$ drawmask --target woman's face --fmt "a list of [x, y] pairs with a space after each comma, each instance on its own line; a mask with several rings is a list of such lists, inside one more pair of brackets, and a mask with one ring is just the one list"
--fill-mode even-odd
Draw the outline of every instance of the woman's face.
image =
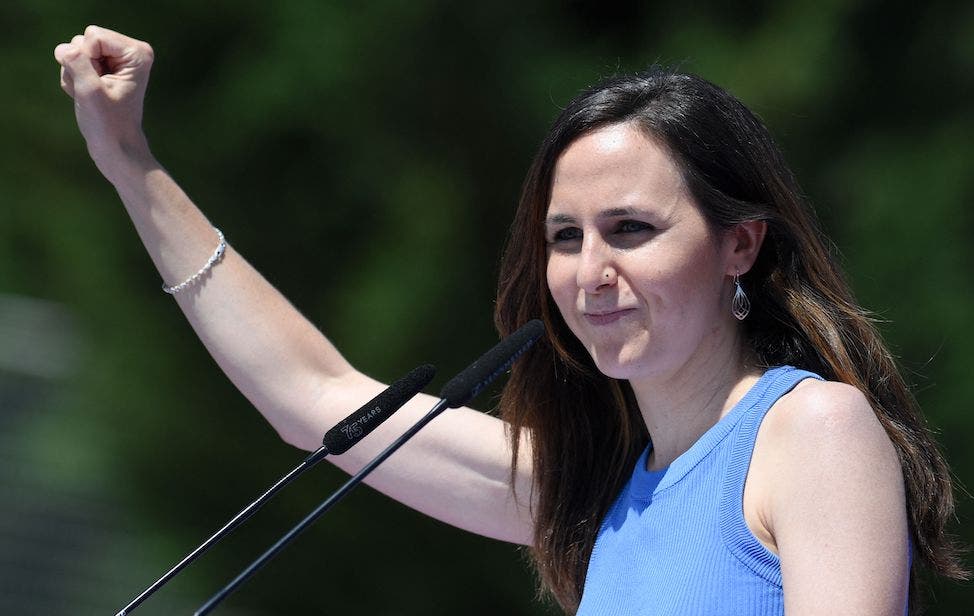
[[700, 355], [714, 352], [734, 323], [729, 308], [732, 236], [713, 232], [687, 190], [679, 170], [667, 151], [631, 124], [615, 124], [584, 135], [571, 144], [557, 160], [545, 223], [548, 247], [547, 284], [566, 323], [590, 353], [600, 371], [613, 378], [628, 379], [671, 375]]

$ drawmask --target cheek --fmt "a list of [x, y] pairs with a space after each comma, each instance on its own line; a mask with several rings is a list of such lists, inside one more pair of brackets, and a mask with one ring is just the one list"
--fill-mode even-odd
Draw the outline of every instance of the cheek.
[[563, 259], [549, 257], [546, 269], [546, 279], [548, 288], [563, 317], [565, 316], [566, 308], [574, 304], [574, 288], [575, 280], [573, 271]]
[[722, 276], [718, 262], [709, 245], [691, 246], [676, 244], [667, 246], [659, 246], [659, 250], [644, 260], [653, 264], [640, 279], [640, 289], [647, 301], [655, 304], [657, 310], [671, 313], [685, 319], [699, 313], [709, 312], [709, 305], [719, 300], [720, 286]]
[[682, 269], [672, 282], [673, 296], [681, 300], [683, 310], [689, 313], [697, 313], [711, 320], [714, 316], [713, 312], [718, 308], [720, 303], [724, 276], [719, 261], [714, 254], [706, 248], [693, 255], [688, 255], [686, 262], [687, 266]]

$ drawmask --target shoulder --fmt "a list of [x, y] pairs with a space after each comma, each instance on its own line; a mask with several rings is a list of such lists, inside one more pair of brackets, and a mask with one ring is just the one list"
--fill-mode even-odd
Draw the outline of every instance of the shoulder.
[[792, 455], [798, 454], [805, 450], [812, 454], [816, 451], [831, 451], [837, 448], [844, 449], [852, 446], [861, 451], [872, 450], [893, 453], [892, 444], [864, 393], [850, 385], [838, 382], [807, 379], [802, 381], [774, 405], [762, 425], [762, 431], [766, 433], [765, 444], [773, 449], [784, 449]]
[[[771, 500], [785, 507], [800, 500], [797, 493], [815, 490], [838, 490], [844, 482], [854, 491], [863, 490], [863, 497], [870, 488], [891, 488], [902, 485], [902, 477], [898, 454], [864, 392], [844, 383], [806, 379], [779, 400], [767, 415], [760, 429], [756, 446], [761, 448], [761, 458], [775, 469], [773, 487], [779, 498]], [[885, 481], [878, 483], [872, 480], [881, 478]]]
[[844, 489], [854, 496], [858, 494], [865, 498], [870, 489], [902, 492], [902, 476], [897, 452], [864, 393], [852, 386], [838, 382], [805, 379], [778, 400], [767, 414], [758, 433], [749, 476], [758, 482], [767, 520], [781, 517], [782, 512], [810, 499], [833, 495]]

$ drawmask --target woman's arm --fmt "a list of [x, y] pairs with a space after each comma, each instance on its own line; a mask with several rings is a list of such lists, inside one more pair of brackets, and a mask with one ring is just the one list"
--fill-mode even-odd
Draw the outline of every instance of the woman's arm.
[[[198, 336], [226, 374], [287, 442], [308, 450], [317, 449], [324, 431], [385, 387], [354, 369], [322, 334], [230, 246], [221, 261], [194, 284], [174, 296]], [[218, 243], [214, 227], [153, 158], [141, 129], [142, 103], [154, 55], [148, 44], [92, 25], [82, 34], [55, 48], [55, 57], [62, 67], [62, 86], [73, 99], [78, 123], [95, 164], [117, 190], [149, 254], [167, 285], [176, 285], [196, 273], [212, 254]], [[395, 499], [443, 521], [483, 535], [523, 543], [531, 541], [529, 502], [514, 503], [510, 489], [510, 449], [502, 421], [467, 408], [443, 413], [371, 475], [369, 483]], [[436, 399], [421, 394], [347, 454], [333, 458], [337, 465], [350, 472], [357, 470], [430, 408]], [[526, 498], [530, 493], [530, 449], [526, 442], [516, 488]]]
[[786, 611], [789, 616], [829, 615], [882, 616], [904, 616], [909, 576], [909, 538], [902, 471], [894, 448], [863, 394], [849, 385], [807, 380], [781, 400], [762, 425], [755, 448], [756, 481], [767, 488], [760, 488], [762, 519], [780, 558]]

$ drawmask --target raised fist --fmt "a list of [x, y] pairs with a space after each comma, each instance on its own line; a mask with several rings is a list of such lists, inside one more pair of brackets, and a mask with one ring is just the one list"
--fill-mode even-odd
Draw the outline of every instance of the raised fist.
[[54, 50], [55, 59], [61, 66], [61, 87], [73, 98], [78, 125], [87, 143], [89, 152], [100, 170], [110, 179], [114, 169], [128, 157], [138, 156], [148, 152], [141, 126], [143, 103], [154, 53], [149, 44], [97, 26], [89, 26], [84, 33], [74, 36], [70, 42], [59, 44]]

